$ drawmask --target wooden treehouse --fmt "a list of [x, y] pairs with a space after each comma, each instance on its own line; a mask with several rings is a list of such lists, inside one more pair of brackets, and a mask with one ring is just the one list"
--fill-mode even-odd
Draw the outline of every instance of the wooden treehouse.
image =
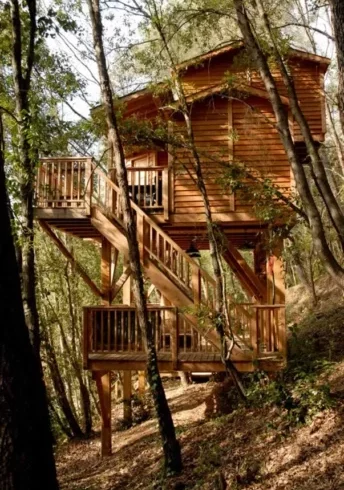
[[[232, 164], [245, 164], [251, 174], [259, 178], [266, 178], [286, 196], [290, 195], [293, 185], [293, 176], [275, 125], [274, 113], [259, 74], [239, 63], [244, 46], [236, 45], [213, 51], [182, 64], [179, 68], [190, 109], [196, 144], [200, 155], [213, 216], [226, 238], [222, 254], [247, 295], [247, 302], [240, 304], [227, 297], [236, 343], [232, 353], [232, 360], [240, 372], [261, 369], [272, 372], [283, 368], [286, 358], [285, 295], [281, 256], [283, 240], [275, 241], [273, 250], [266, 246], [268, 228], [286, 225], [283, 219], [270, 223], [263, 222], [255, 215], [252, 202], [247, 199], [242, 187], [233, 192], [223, 186], [220, 179]], [[202, 199], [195, 183], [189, 148], [157, 140], [149, 146], [131, 142], [127, 134], [125, 141], [131, 204], [136, 220], [142, 267], [146, 281], [148, 303], [154, 291], [155, 302], [148, 305], [161, 372], [218, 372], [224, 369], [220, 356], [219, 341], [214, 328], [201, 326], [197, 310], [201, 308], [210, 316], [214, 310], [214, 278], [201, 267], [190, 251], [208, 248]], [[37, 176], [36, 219], [68, 259], [75, 261], [55, 232], [60, 231], [98, 242], [101, 250], [101, 290], [88, 276], [79, 264], [75, 264], [83, 278], [101, 300], [101, 305], [84, 307], [83, 368], [91, 370], [97, 383], [102, 408], [102, 452], [107, 455], [111, 450], [111, 404], [110, 371], [123, 371], [124, 399], [128, 401], [131, 395], [131, 371], [144, 372], [146, 357], [131, 291], [131, 271], [127, 261], [128, 243], [124, 232], [116, 178], [110, 158], [108, 172], [102, 170], [89, 158], [43, 158]], [[299, 100], [314, 137], [319, 142], [323, 141], [325, 132], [324, 75], [329, 63], [328, 59], [292, 49], [289, 54], [289, 65]], [[175, 109], [177, 102], [169, 88], [161, 88], [157, 96], [148, 88], [121, 98], [123, 121], [147, 121], [154, 127], [158, 119], [165, 122], [169, 134], [183, 139], [185, 132], [181, 117]], [[290, 127], [300, 155], [307, 163], [307, 154], [298, 125], [289, 115]], [[288, 97], [278, 70], [274, 74], [286, 110], [290, 114]], [[253, 267], [244, 259], [241, 249], [251, 250]], [[123, 271], [115, 273], [119, 255], [123, 257]], [[125, 415], [130, 418], [130, 407], [125, 403]], [[102, 109], [96, 108], [93, 116], [98, 117]], [[248, 178], [243, 184], [247, 187], [253, 184]]]

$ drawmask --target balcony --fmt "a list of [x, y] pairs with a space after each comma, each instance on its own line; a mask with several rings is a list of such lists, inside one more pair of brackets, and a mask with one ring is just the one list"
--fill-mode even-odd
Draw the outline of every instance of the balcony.
[[[84, 307], [84, 341], [83, 350], [84, 368], [93, 370], [112, 369], [122, 370], [129, 369], [138, 370], [145, 369], [147, 357], [141, 330], [139, 326], [135, 307], [118, 305], [110, 306]], [[176, 308], [149, 305], [148, 310], [149, 319], [161, 371], [183, 370], [188, 371], [224, 371], [219, 350], [207, 337], [207, 331], [202, 331], [201, 327], [196, 328], [188, 319], [187, 315]], [[240, 351], [233, 351], [233, 360], [241, 370], [252, 370], [253, 362], [275, 361], [282, 362], [281, 346], [283, 346], [284, 316], [284, 307], [280, 305], [234, 305], [231, 311], [232, 328], [236, 336], [236, 342], [240, 347]]]
[[[108, 206], [109, 202], [113, 199], [113, 190], [109, 184], [109, 177], [98, 167], [94, 163], [91, 158], [69, 157], [71, 158], [50, 158], [42, 159], [37, 173], [36, 188], [36, 209], [68, 209], [78, 211], [82, 214], [88, 214], [91, 206], [96, 205]], [[129, 167], [127, 171], [130, 196], [133, 202], [147, 213], [168, 215], [168, 168], [164, 166], [157, 167]]]

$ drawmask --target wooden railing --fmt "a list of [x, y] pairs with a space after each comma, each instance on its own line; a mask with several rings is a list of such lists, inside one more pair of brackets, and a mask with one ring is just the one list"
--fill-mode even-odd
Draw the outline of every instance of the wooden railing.
[[[84, 362], [86, 367], [88, 354], [121, 353], [133, 354], [145, 352], [143, 337], [138, 322], [137, 313], [135, 307], [116, 305], [111, 307], [106, 306], [84, 307]], [[241, 328], [241, 338], [246, 340], [252, 351], [252, 358], [261, 359], [285, 355], [285, 330], [284, 305], [235, 305], [236, 313], [231, 309], [231, 315], [235, 320], [232, 324], [233, 329], [238, 336]], [[179, 354], [218, 352], [217, 348], [202, 335], [178, 309], [173, 307], [149, 306], [148, 314], [157, 353], [170, 353], [172, 362], [177, 362]], [[249, 324], [243, 312], [247, 306], [250, 310], [251, 315]]]
[[286, 355], [286, 335], [285, 312], [285, 305], [254, 305], [253, 308], [256, 314], [256, 331], [257, 339], [256, 339], [258, 355], [261, 357], [268, 357], [273, 354], [280, 353], [284, 358]]
[[[136, 353], [145, 352], [143, 337], [138, 322], [137, 313], [135, 307], [121, 306], [108, 306], [84, 307], [84, 356], [85, 364], [89, 354], [100, 353]], [[157, 352], [171, 353], [171, 359], [176, 361], [179, 353], [216, 352], [215, 347], [203, 336], [193, 326], [175, 307], [149, 306], [148, 315], [152, 330], [152, 334]]]
[[[57, 208], [61, 207], [86, 208], [91, 204], [91, 200], [103, 205], [108, 203], [110, 189], [102, 171], [94, 165], [91, 158], [69, 157], [71, 158], [43, 158], [37, 173], [36, 188], [36, 208]], [[130, 193], [132, 200], [147, 212], [153, 212], [168, 213], [168, 167], [155, 167], [127, 168]]]
[[138, 205], [147, 212], [163, 210], [168, 208], [168, 167], [127, 167], [128, 177], [128, 181], [131, 198], [134, 203]]
[[36, 207], [41, 208], [57, 208], [61, 207], [78, 208], [85, 208], [85, 189], [90, 178], [91, 166], [91, 158], [84, 158], [72, 157], [70, 158], [47, 158], [41, 160], [41, 164], [37, 171], [36, 188]]

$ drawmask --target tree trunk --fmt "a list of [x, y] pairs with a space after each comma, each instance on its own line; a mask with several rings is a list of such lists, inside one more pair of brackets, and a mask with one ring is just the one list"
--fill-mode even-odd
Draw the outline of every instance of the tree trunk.
[[172, 472], [179, 472], [182, 466], [181, 459], [180, 447], [176, 438], [174, 426], [170, 410], [168, 405], [158, 367], [157, 357], [151, 326], [148, 320], [148, 314], [144, 292], [137, 235], [137, 228], [130, 202], [129, 190], [128, 185], [124, 153], [119, 133], [113, 105], [113, 96], [105, 58], [102, 35], [102, 24], [99, 4], [99, 0], [88, 0], [89, 10], [92, 26], [94, 48], [98, 67], [103, 105], [105, 110], [109, 140], [112, 146], [114, 155], [117, 182], [120, 189], [120, 200], [129, 251], [128, 255], [133, 279], [133, 293], [137, 310], [138, 322], [145, 340], [147, 351], [147, 375], [157, 414], [165, 461], [165, 470]]
[[273, 108], [280, 137], [286, 152], [289, 161], [294, 174], [297, 190], [308, 218], [316, 253], [321, 257], [328, 272], [335, 281], [342, 287], [344, 286], [344, 272], [329, 248], [326, 238], [320, 214], [310, 189], [309, 183], [304, 168], [297, 155], [289, 129], [288, 118], [283, 106], [279, 92], [268, 65], [266, 58], [254, 36], [246, 10], [244, 6], [243, 0], [234, 0], [234, 4], [238, 20], [238, 24], [244, 38], [246, 46], [250, 53], [256, 65], [264, 84]]
[[330, 0], [331, 9], [332, 15], [332, 21], [335, 38], [336, 47], [337, 53], [338, 75], [338, 104], [340, 116], [341, 125], [343, 134], [344, 134], [344, 4], [343, 0]]
[[300, 107], [293, 81], [286, 67], [275, 40], [268, 16], [264, 10], [261, 0], [256, 0], [258, 8], [258, 12], [262, 19], [267, 36], [268, 43], [272, 44], [273, 53], [276, 58], [281, 73], [282, 79], [287, 90], [289, 99], [291, 112], [299, 126], [310, 158], [312, 169], [312, 174], [315, 184], [327, 210], [330, 219], [337, 232], [344, 252], [344, 216], [341, 207], [334, 194], [328, 180], [324, 165], [319, 153], [318, 148], [313, 138], [307, 121]]
[[[23, 240], [21, 253], [22, 273], [22, 296], [26, 323], [35, 354], [39, 360], [40, 339], [39, 334], [39, 319], [36, 301], [35, 284], [35, 278], [34, 227], [33, 205], [34, 197], [35, 165], [34, 151], [30, 142], [31, 119], [29, 97], [29, 93], [31, 85], [31, 77], [35, 53], [35, 44], [37, 28], [36, 21], [36, 0], [26, 0], [29, 12], [29, 29], [27, 47], [23, 47], [22, 40], [20, 10], [18, 0], [11, 0], [12, 42], [12, 60], [16, 113], [18, 124], [18, 151], [20, 162], [20, 173], [21, 220]], [[27, 55], [23, 61], [23, 53]]]
[[155, 1], [153, 1], [152, 6], [154, 10], [154, 15], [151, 15], [150, 20], [156, 28], [159, 34], [170, 63], [170, 67], [172, 71], [172, 80], [177, 96], [179, 104], [178, 108], [184, 119], [188, 140], [193, 162], [193, 166], [196, 176], [195, 182], [201, 195], [203, 203], [206, 221], [207, 233], [210, 254], [215, 281], [215, 316], [214, 321], [215, 327], [220, 337], [221, 345], [221, 357], [227, 371], [231, 376], [236, 387], [242, 398], [245, 399], [246, 395], [238, 373], [230, 358], [231, 351], [234, 344], [234, 336], [232, 332], [226, 301], [226, 295], [221, 258], [221, 248], [225, 237], [222, 235], [218, 225], [214, 223], [209, 199], [203, 176], [203, 171], [200, 156], [195, 141], [190, 111], [187, 102], [183, 86], [180, 79], [176, 64], [163, 28]]
[[50, 374], [57, 400], [57, 402], [70, 428], [73, 437], [83, 437], [83, 433], [79, 425], [68, 399], [65, 387], [59, 368], [55, 352], [48, 339], [45, 339], [44, 346], [46, 353], [47, 362]]
[[[1, 320], [0, 339], [0, 480], [2, 490], [36, 490], [42, 488], [54, 490], [58, 488], [52, 446], [52, 441], [45, 389], [38, 360], [33, 352], [24, 316], [17, 263], [9, 215], [9, 200], [6, 192], [3, 153], [0, 147], [0, 221], [1, 225], [0, 242], [0, 316]], [[0, 119], [0, 134], [2, 128]]]

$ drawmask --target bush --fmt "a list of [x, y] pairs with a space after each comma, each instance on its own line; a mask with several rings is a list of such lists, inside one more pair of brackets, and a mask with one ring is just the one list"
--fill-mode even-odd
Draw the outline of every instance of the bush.
[[279, 381], [270, 381], [264, 373], [255, 373], [247, 389], [248, 403], [257, 406], [267, 405], [280, 407], [285, 411], [285, 415], [291, 425], [308, 423], [317, 413], [333, 406], [334, 401], [331, 396], [329, 386], [319, 382], [315, 375], [300, 370], [292, 379], [285, 380], [282, 372]]

